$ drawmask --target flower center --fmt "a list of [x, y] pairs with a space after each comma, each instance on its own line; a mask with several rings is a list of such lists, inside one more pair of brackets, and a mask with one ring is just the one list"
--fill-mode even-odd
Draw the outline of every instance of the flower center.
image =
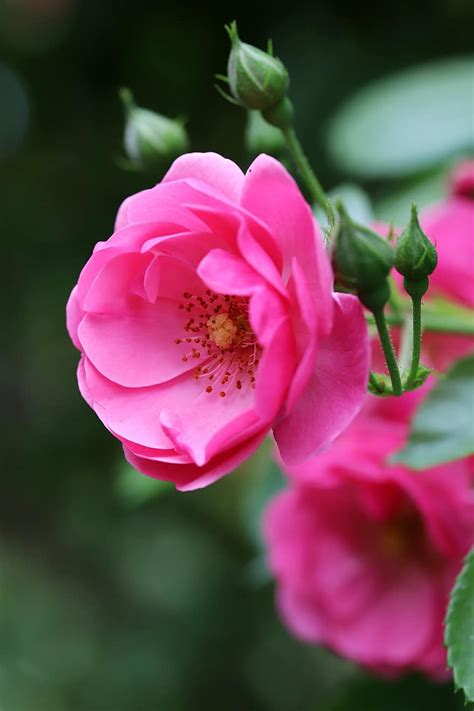
[[190, 344], [182, 359], [185, 363], [191, 358], [201, 361], [193, 373], [196, 380], [205, 379], [207, 383], [204, 389], [207, 393], [218, 392], [220, 397], [226, 397], [231, 387], [240, 390], [249, 387], [255, 389], [256, 373], [262, 350], [250, 325], [248, 315], [248, 297], [223, 295], [207, 290], [205, 296], [196, 296], [188, 292], [183, 293], [184, 301], [179, 304], [179, 309], [184, 309], [190, 316], [184, 326], [185, 335], [174, 340], [177, 345]]
[[423, 525], [420, 518], [415, 511], [407, 510], [403, 510], [397, 514], [383, 526], [378, 539], [379, 547], [382, 553], [390, 558], [399, 559], [406, 557], [411, 551], [414, 552], [419, 548], [424, 538]]
[[207, 324], [210, 340], [214, 342], [219, 347], [225, 350], [232, 346], [237, 333], [237, 327], [227, 313], [220, 313], [210, 318], [207, 322]]

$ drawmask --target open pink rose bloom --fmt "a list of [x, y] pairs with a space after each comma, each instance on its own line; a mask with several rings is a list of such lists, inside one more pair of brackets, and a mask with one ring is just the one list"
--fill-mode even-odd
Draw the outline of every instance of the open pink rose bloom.
[[449, 594], [466, 553], [474, 542], [474, 471], [472, 458], [461, 460], [421, 472], [413, 472], [403, 466], [387, 464], [387, 457], [401, 446], [406, 438], [414, 405], [419, 398], [418, 392], [397, 398], [369, 402], [362, 413], [328, 451], [302, 465], [284, 468], [294, 485], [271, 502], [265, 518], [265, 531], [270, 567], [277, 580], [277, 602], [284, 621], [295, 635], [308, 642], [323, 644], [383, 675], [393, 676], [414, 668], [438, 679], [446, 675], [446, 654], [443, 644], [443, 622]]
[[67, 318], [69, 334], [82, 355], [78, 373], [80, 392], [109, 430], [123, 442], [127, 460], [143, 474], [174, 482], [182, 490], [198, 488], [217, 480], [251, 455], [272, 428], [283, 461], [297, 465], [331, 442], [350, 423], [365, 398], [369, 364], [368, 340], [361, 306], [353, 296], [332, 293], [332, 274], [321, 235], [310, 209], [293, 180], [277, 160], [261, 155], [245, 174], [232, 162], [210, 153], [185, 155], [177, 160], [159, 185], [127, 198], [119, 210], [114, 234], [105, 242], [98, 242], [68, 301]]

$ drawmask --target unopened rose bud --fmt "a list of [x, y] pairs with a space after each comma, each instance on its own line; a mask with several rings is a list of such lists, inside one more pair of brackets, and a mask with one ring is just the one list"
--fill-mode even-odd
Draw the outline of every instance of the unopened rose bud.
[[419, 224], [416, 205], [412, 204], [410, 223], [397, 240], [395, 256], [395, 269], [404, 276], [404, 286], [409, 296], [422, 296], [428, 288], [428, 277], [434, 270], [437, 264], [437, 253], [433, 244], [422, 230]]
[[129, 89], [120, 90], [120, 96], [125, 107], [126, 115], [126, 122], [124, 136], [124, 148], [127, 157], [135, 168], [144, 168], [153, 167], [165, 161], [170, 161], [188, 150], [189, 142], [186, 130], [179, 120], [173, 120], [147, 109], [137, 106]]
[[233, 97], [238, 103], [247, 108], [265, 111], [280, 103], [286, 96], [289, 85], [289, 75], [283, 63], [271, 54], [241, 41], [238, 35], [236, 22], [232, 22], [226, 29], [231, 41], [231, 49], [228, 62], [228, 79], [230, 91]]
[[345, 288], [357, 293], [362, 303], [370, 309], [383, 307], [388, 299], [390, 292], [387, 278], [394, 263], [395, 255], [394, 250], [388, 241], [369, 229], [352, 221], [340, 203], [338, 209], [340, 217], [336, 233], [332, 257], [336, 281]]
[[285, 139], [281, 131], [264, 120], [259, 111], [249, 111], [245, 133], [245, 141], [247, 149], [253, 154], [257, 154], [264, 153], [278, 156], [282, 154], [285, 149], [286, 144]]

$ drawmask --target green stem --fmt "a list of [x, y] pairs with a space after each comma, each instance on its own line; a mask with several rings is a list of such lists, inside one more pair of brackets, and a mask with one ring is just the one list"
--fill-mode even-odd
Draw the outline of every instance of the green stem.
[[330, 227], [335, 226], [335, 218], [333, 208], [325, 192], [310, 165], [295, 131], [293, 126], [282, 130], [289, 151], [304, 183], [310, 195], [312, 202], [317, 204], [326, 211]]
[[421, 297], [412, 298], [412, 356], [410, 370], [405, 384], [406, 389], [410, 389], [416, 378], [420, 361], [421, 351], [421, 341], [422, 329], [421, 318], [422, 302]]
[[393, 394], [397, 396], [402, 395], [402, 386], [400, 374], [395, 356], [389, 334], [383, 308], [379, 308], [372, 312], [379, 336], [385, 359], [389, 373], [392, 385]]

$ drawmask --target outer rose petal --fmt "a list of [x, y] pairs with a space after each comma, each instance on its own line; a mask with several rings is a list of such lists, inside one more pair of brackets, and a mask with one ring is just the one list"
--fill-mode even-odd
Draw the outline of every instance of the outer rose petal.
[[292, 587], [284, 583], [278, 586], [276, 594], [276, 603], [285, 624], [292, 633], [300, 639], [307, 642], [315, 644], [321, 644], [324, 640], [324, 625], [322, 617], [318, 614], [315, 614], [315, 608], [314, 601], [310, 595], [306, 596], [297, 594]]
[[438, 292], [449, 298], [453, 298], [470, 307], [474, 307], [474, 282], [473, 278], [474, 262], [474, 201], [456, 197], [445, 203], [424, 211], [421, 216], [421, 224], [426, 233], [436, 245], [438, 254], [438, 266], [430, 277], [430, 294]]
[[318, 327], [321, 333], [328, 333], [330, 329], [333, 303], [331, 299], [332, 273], [319, 229], [309, 207], [293, 179], [278, 161], [265, 155], [260, 155], [251, 165], [246, 175], [242, 193], [242, 206], [265, 222], [279, 241], [284, 258], [283, 279], [285, 284], [291, 274], [292, 260], [296, 258], [305, 272], [306, 278], [320, 315]]
[[79, 303], [77, 285], [72, 291], [68, 300], [66, 308], [66, 324], [69, 335], [75, 347], [79, 350], [81, 350], [81, 346], [77, 334], [78, 327], [84, 314]]
[[366, 397], [370, 357], [369, 342], [363, 312], [357, 299], [351, 295], [337, 294], [335, 298], [334, 322], [332, 332], [320, 344], [315, 370], [311, 380], [297, 404], [290, 414], [274, 428], [275, 438], [282, 458], [285, 464], [296, 465], [313, 455], [320, 449], [335, 439], [348, 425], [360, 409]]
[[155, 459], [146, 458], [135, 455], [126, 447], [124, 447], [125, 456], [131, 465], [139, 471], [148, 476], [175, 483], [178, 490], [183, 491], [190, 491], [204, 487], [216, 481], [233, 469], [240, 465], [244, 460], [251, 456], [260, 445], [268, 432], [263, 431], [246, 440], [239, 445], [221, 453], [204, 466], [200, 467], [194, 464], [171, 464]]
[[293, 294], [292, 307], [293, 330], [295, 335], [297, 351], [299, 355], [297, 367], [291, 385], [286, 404], [286, 413], [292, 410], [299, 398], [310, 381], [315, 365], [319, 340], [317, 336], [317, 312], [305, 275], [297, 260], [293, 259], [292, 265], [293, 269], [292, 277], [288, 285], [289, 292]]
[[171, 221], [180, 224], [189, 229], [196, 229], [196, 218], [185, 206], [189, 203], [195, 203], [210, 207], [218, 207], [222, 205], [222, 199], [226, 199], [224, 194], [201, 181], [191, 178], [189, 180], [183, 179], [160, 183], [151, 188], [139, 192], [126, 199], [119, 210], [115, 227], [116, 230], [141, 223], [169, 221], [168, 216], [174, 216]]
[[238, 166], [230, 160], [212, 152], [205, 153], [189, 153], [176, 159], [164, 177], [162, 182], [167, 182], [189, 178], [196, 178], [212, 186], [230, 199], [238, 203], [244, 179], [244, 175]]
[[351, 625], [344, 624], [325, 639], [326, 643], [343, 653], [373, 667], [388, 665], [406, 665], [415, 664], [433, 637], [437, 619], [437, 593], [429, 574], [414, 564], [411, 568], [400, 572], [399, 578], [388, 583], [386, 588], [367, 608], [364, 613], [353, 620]]

